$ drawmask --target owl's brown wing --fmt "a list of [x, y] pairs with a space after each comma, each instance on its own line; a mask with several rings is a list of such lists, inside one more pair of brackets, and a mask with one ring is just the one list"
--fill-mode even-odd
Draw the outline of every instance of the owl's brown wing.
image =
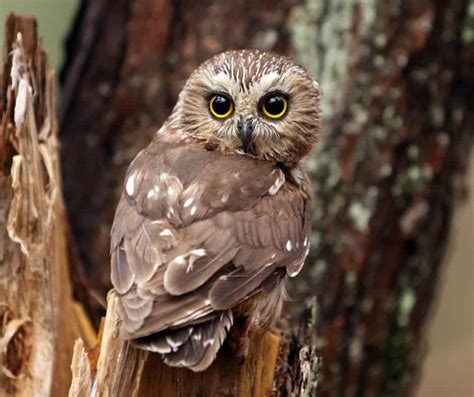
[[292, 276], [298, 272], [308, 251], [310, 195], [286, 182], [284, 174], [275, 164], [237, 155], [224, 156], [195, 144], [169, 145], [155, 140], [149, 147], [138, 155], [127, 172], [124, 193], [117, 209], [111, 235], [112, 282], [119, 296], [119, 308], [125, 336], [145, 348], [165, 354], [165, 361], [171, 365], [188, 367], [196, 371], [204, 369], [212, 362], [232, 323], [232, 308], [257, 292], [271, 290], [275, 273], [286, 270]]

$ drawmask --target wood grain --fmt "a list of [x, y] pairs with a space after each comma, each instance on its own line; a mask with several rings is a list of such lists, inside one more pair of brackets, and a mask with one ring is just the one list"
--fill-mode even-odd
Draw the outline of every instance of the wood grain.
[[84, 375], [91, 372], [83, 360], [85, 352], [80, 343], [76, 345], [72, 368], [74, 377], [69, 397], [81, 397], [86, 389], [95, 387], [97, 396], [140, 397], [162, 396], [191, 397], [195, 396], [212, 397], [225, 396], [248, 397], [266, 397], [271, 395], [280, 342], [280, 338], [269, 332], [262, 334], [253, 333], [250, 337], [249, 355], [243, 364], [239, 364], [232, 349], [227, 342], [219, 353], [217, 359], [206, 371], [195, 373], [187, 369], [172, 368], [163, 363], [159, 355], [138, 350], [119, 337], [120, 320], [116, 312], [116, 299], [114, 291], [109, 293], [107, 314], [101, 340], [96, 371], [96, 382], [94, 386], [90, 377]]
[[69, 274], [67, 225], [61, 191], [58, 133], [55, 111], [54, 75], [48, 67], [46, 55], [39, 46], [36, 22], [32, 17], [21, 17], [10, 14], [6, 20], [3, 72], [0, 81], [1, 126], [0, 131], [0, 396], [26, 396], [45, 397], [66, 395], [71, 379], [69, 366], [74, 338], [82, 337], [86, 345], [96, 338], [85, 312], [73, 299]]

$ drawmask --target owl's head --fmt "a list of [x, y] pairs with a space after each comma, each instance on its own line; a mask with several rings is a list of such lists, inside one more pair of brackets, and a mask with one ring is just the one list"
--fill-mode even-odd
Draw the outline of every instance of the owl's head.
[[320, 126], [320, 97], [318, 84], [304, 68], [294, 63], [290, 58], [253, 50], [243, 50], [226, 52], [215, 56], [204, 63], [191, 75], [181, 93], [174, 114], [182, 132], [206, 143], [209, 148], [226, 152], [247, 154], [262, 159], [292, 164], [297, 162], [310, 151], [319, 134]]

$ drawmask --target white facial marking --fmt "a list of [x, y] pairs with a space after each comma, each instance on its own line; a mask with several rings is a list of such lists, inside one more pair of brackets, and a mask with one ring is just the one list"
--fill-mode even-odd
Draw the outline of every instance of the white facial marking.
[[196, 340], [200, 341], [202, 336], [199, 332], [198, 334], [195, 334], [191, 337], [195, 340]]
[[305, 248], [308, 244], [308, 237], [305, 237], [303, 244], [303, 245]]
[[172, 196], [174, 193], [175, 192], [172, 186], [169, 186], [167, 190], [167, 194], [170, 196]]
[[278, 83], [281, 77], [279, 73], [274, 71], [264, 74], [256, 84], [252, 85], [249, 91], [253, 96], [259, 98], [269, 91], [271, 89], [281, 89], [282, 87]]
[[197, 207], [195, 206], [193, 206], [190, 211], [190, 215], [192, 216], [196, 213], [197, 209]]
[[131, 196], [134, 194], [135, 188], [135, 175], [136, 173], [134, 172], [128, 177], [125, 188], [128, 195]]
[[203, 346], [205, 347], [209, 345], [212, 345], [214, 342], [214, 338], [211, 338], [203, 342]]
[[183, 207], [186, 208], [190, 206], [193, 202], [194, 201], [194, 197], [191, 197], [189, 198], [184, 202]]
[[287, 251], [292, 251], [293, 246], [291, 240], [288, 240], [286, 244], [286, 247]]

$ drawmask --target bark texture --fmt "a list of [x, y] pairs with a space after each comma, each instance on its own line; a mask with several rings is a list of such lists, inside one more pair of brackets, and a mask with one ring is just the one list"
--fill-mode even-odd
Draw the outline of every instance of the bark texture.
[[82, 337], [87, 345], [95, 338], [91, 325], [81, 306], [73, 300], [68, 265], [68, 231], [62, 198], [57, 124], [55, 113], [54, 78], [52, 71], [48, 68], [46, 54], [39, 48], [35, 19], [9, 15], [6, 22], [4, 52], [4, 62], [0, 79], [0, 104], [1, 114], [0, 137], [0, 396], [32, 396], [45, 397], [66, 395], [70, 382], [71, 347], [75, 338]]
[[168, 114], [188, 74], [201, 62], [216, 52], [236, 48], [259, 48], [292, 55], [312, 71], [321, 84], [323, 95], [324, 139], [309, 160], [315, 194], [311, 260], [296, 285], [296, 295], [317, 295], [319, 305], [317, 327], [322, 358], [320, 396], [408, 396], [416, 385], [423, 349], [423, 330], [435, 293], [453, 206], [472, 141], [473, 74], [473, 6], [466, 0], [375, 1], [307, 0], [204, 2], [156, 0], [83, 1], [68, 43], [68, 60], [62, 75], [64, 90], [61, 115], [66, 200], [81, 258], [87, 282], [99, 295], [105, 296], [109, 281], [108, 236], [113, 213], [122, 185], [123, 173], [136, 152], [145, 146]]
[[467, 1], [357, 2], [320, 2], [321, 7], [311, 7], [310, 2], [302, 6], [301, 21], [317, 21], [313, 41], [308, 37], [307, 45], [318, 49], [309, 65], [319, 79], [326, 98], [324, 110], [326, 138], [310, 161], [315, 198], [313, 214], [312, 259], [306, 270], [313, 283], [308, 289], [317, 295], [319, 306], [317, 326], [323, 363], [319, 393], [323, 396], [408, 396], [413, 392], [422, 363], [424, 326], [435, 295], [457, 189], [472, 145], [472, 100], [473, 74], [467, 65], [473, 61], [472, 8], [469, 16]]

